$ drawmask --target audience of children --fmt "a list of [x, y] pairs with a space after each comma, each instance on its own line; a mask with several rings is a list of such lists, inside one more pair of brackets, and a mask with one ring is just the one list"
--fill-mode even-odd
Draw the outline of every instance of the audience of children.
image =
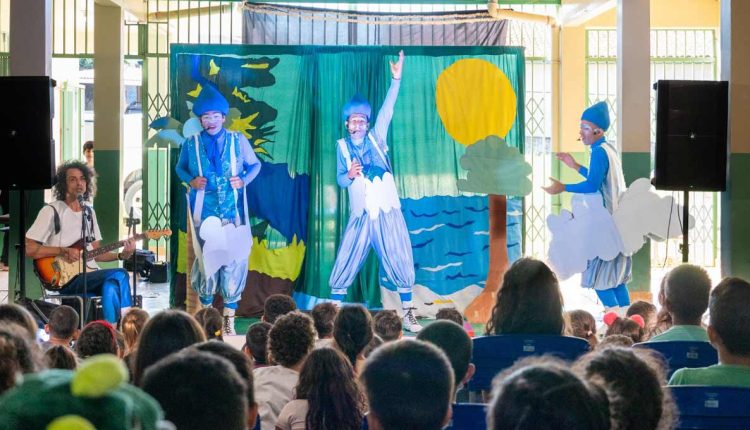
[[[121, 428], [136, 422], [155, 430], [162, 415], [179, 429], [251, 429], [260, 416], [262, 430], [360, 429], [365, 418], [370, 429], [440, 429], [449, 422], [457, 390], [473, 376], [472, 341], [462, 325], [464, 319], [456, 309], [445, 309], [414, 338], [401, 339], [401, 319], [387, 311], [377, 312], [375, 318], [360, 304], [340, 308], [320, 303], [309, 316], [294, 309], [294, 302], [287, 296], [269, 296], [263, 321], [250, 325], [242, 351], [211, 338], [207, 311], [194, 317], [180, 311], [162, 311], [150, 318], [143, 310], [133, 309], [121, 320], [121, 332], [102, 320], [91, 322], [78, 333], [78, 315], [68, 306], [55, 308], [45, 329], [50, 337], [48, 342], [37, 342], [38, 328], [28, 311], [16, 305], [0, 305], [0, 424], [28, 418], [20, 403], [45, 405], [46, 397], [53, 398], [56, 410], [45, 410], [37, 421], [49, 423], [67, 408], [84, 419], [109, 423], [118, 418], [102, 417], [90, 411], [71, 392], [50, 387], [70, 387], [84, 363], [110, 360], [125, 366], [117, 353], [131, 356], [133, 384], [116, 382], [112, 398], [141, 405]], [[593, 350], [572, 364], [547, 357], [535, 357], [518, 362], [496, 376], [487, 410], [487, 429], [671, 429], [676, 423], [677, 412], [664, 376], [663, 363], [646, 350], [629, 347], [646, 339], [652, 326], [661, 324], [652, 304], [634, 301], [626, 318], [606, 314], [607, 335], [597, 343], [595, 317], [582, 310], [563, 313], [561, 294], [555, 274], [543, 262], [524, 257], [507, 270], [486, 330], [490, 335], [517, 333], [578, 336], [589, 341]], [[708, 339], [719, 353], [719, 365], [675, 371], [668, 385], [726, 385], [750, 387], [750, 282], [737, 278], [725, 278], [714, 290], [703, 268], [683, 264], [666, 275], [660, 300], [675, 325], [650, 340], [659, 341]], [[115, 371], [111, 377], [100, 374], [89, 381], [127, 379], [128, 371]], [[711, 316], [706, 332], [699, 326], [707, 306]], [[330, 339], [327, 345], [315, 347], [319, 339]]]

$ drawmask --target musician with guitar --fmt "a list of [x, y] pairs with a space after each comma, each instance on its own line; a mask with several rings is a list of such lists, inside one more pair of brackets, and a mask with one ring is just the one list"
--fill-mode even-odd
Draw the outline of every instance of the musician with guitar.
[[[104, 318], [113, 324], [131, 307], [131, 293], [128, 273], [123, 269], [99, 269], [95, 262], [124, 260], [131, 256], [135, 248], [135, 240], [131, 239], [116, 244], [124, 247], [123, 252], [96, 252], [100, 245], [101, 235], [94, 210], [86, 203], [91, 187], [91, 170], [81, 161], [69, 161], [58, 167], [56, 175], [57, 181], [53, 189], [56, 200], [44, 206], [40, 211], [35, 221], [26, 234], [26, 255], [35, 260], [35, 268], [46, 288], [57, 289], [60, 293], [84, 295], [83, 276], [74, 275], [69, 281], [70, 274], [61, 274], [63, 265], [83, 270], [81, 251], [75, 244], [83, 245], [84, 241], [91, 241], [88, 248], [94, 258], [87, 263], [86, 285], [87, 295], [100, 295]], [[49, 279], [44, 279], [46, 275], [37, 262], [52, 261], [50, 272], [57, 272]], [[85, 235], [82, 229], [84, 216], [86, 220]], [[115, 248], [110, 246], [105, 249]]]

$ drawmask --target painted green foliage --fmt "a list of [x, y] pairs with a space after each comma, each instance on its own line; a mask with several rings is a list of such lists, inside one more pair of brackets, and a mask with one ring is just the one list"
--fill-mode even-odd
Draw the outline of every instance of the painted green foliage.
[[466, 151], [460, 160], [461, 167], [468, 171], [466, 179], [458, 179], [458, 187], [460, 191], [478, 193], [512, 196], [524, 196], [530, 193], [532, 189], [532, 181], [527, 177], [531, 174], [532, 169], [517, 148], [509, 146], [503, 139], [496, 136], [490, 136], [467, 147]]

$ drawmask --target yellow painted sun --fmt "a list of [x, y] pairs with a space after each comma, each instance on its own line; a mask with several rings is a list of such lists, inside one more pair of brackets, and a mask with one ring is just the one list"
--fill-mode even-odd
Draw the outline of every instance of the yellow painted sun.
[[512, 126], [516, 116], [516, 95], [508, 78], [496, 65], [482, 59], [463, 59], [454, 63], [443, 71], [438, 78], [436, 88], [436, 101], [438, 113], [449, 135], [458, 142], [467, 146], [493, 135], [504, 138]]

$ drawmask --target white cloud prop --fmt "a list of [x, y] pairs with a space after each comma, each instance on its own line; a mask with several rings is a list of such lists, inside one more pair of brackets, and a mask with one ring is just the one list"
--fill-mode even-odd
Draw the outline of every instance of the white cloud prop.
[[[619, 206], [613, 215], [624, 244], [624, 255], [631, 255], [639, 250], [646, 243], [646, 237], [658, 241], [663, 241], [669, 238], [679, 237], [681, 233], [682, 206], [677, 204], [671, 196], [662, 197], [655, 193], [648, 179], [640, 178], [633, 183], [620, 198]], [[690, 216], [688, 222], [688, 229], [693, 228], [695, 222], [694, 217]]]
[[572, 201], [572, 213], [566, 210], [561, 211], [560, 215], [550, 215], [547, 219], [549, 228], [552, 234], [549, 251], [549, 262], [560, 279], [566, 279], [577, 273], [583, 272], [587, 266], [587, 261], [597, 257], [607, 260], [614, 259], [623, 247], [622, 241], [612, 217], [603, 205], [600, 193], [593, 194], [574, 194]]
[[[635, 181], [620, 198], [617, 210], [611, 216], [603, 205], [603, 199], [599, 193], [585, 194], [574, 194], [572, 200], [572, 213], [564, 209], [559, 215], [550, 215], [547, 219], [548, 227], [552, 235], [548, 252], [548, 261], [561, 280], [569, 279], [572, 275], [585, 271], [588, 261], [596, 257], [606, 261], [614, 259], [618, 254], [631, 255], [639, 250], [648, 238], [659, 241], [681, 236], [680, 219], [683, 207], [676, 203], [672, 197], [662, 197], [655, 193], [648, 179], [642, 178]], [[694, 219], [691, 215], [687, 224], [691, 229], [694, 224]]]
[[252, 235], [250, 226], [246, 225], [241, 225], [237, 227], [232, 223], [222, 226], [219, 217], [209, 216], [201, 223], [199, 236], [205, 241], [202, 248], [204, 269], [206, 278], [211, 276], [222, 266], [229, 264], [234, 261], [240, 261], [248, 258], [252, 245]]

